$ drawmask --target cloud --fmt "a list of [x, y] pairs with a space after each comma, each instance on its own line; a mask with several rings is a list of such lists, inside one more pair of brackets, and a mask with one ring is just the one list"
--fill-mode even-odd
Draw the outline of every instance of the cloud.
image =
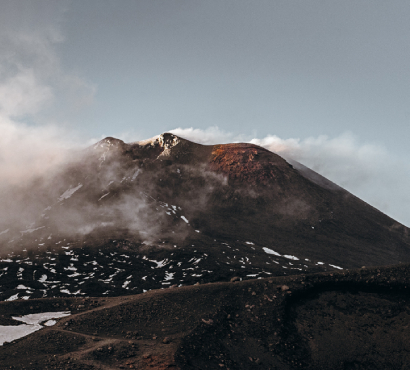
[[243, 141], [253, 143], [261, 146], [286, 158], [294, 159], [322, 175], [403, 224], [410, 227], [410, 213], [405, 205], [410, 203], [410, 164], [403, 159], [395, 156], [381, 145], [370, 143], [364, 143], [357, 137], [351, 133], [345, 133], [337, 137], [331, 138], [327, 136], [309, 137], [304, 139], [294, 138], [283, 139], [274, 135], [268, 135], [264, 138], [238, 137], [215, 126], [206, 129], [180, 128], [170, 131], [176, 134], [193, 141], [204, 144], [212, 144]]
[[72, 149], [83, 146], [79, 138], [62, 127], [67, 127], [67, 119], [73, 111], [93, 102], [95, 87], [75, 74], [62, 68], [56, 48], [64, 39], [60, 25], [64, 16], [66, 1], [55, 3], [43, 0], [14, 2], [6, 0], [2, 4], [0, 17], [0, 187], [29, 181], [34, 177], [41, 176], [64, 161]]
[[1, 176], [0, 181], [0, 187], [26, 183], [37, 177], [43, 176], [59, 166], [68, 158], [73, 155], [73, 151], [79, 147], [76, 143], [73, 137], [70, 141], [69, 136], [65, 131], [54, 126], [31, 127], [21, 123], [17, 123], [4, 117], [0, 117], [0, 172]]
[[215, 144], [219, 144], [237, 141], [233, 134], [220, 130], [217, 126], [213, 126], [205, 129], [197, 129], [192, 127], [188, 128], [177, 128], [169, 131], [169, 132], [186, 139], [199, 143], [207, 145]]
[[297, 139], [287, 139], [283, 140], [276, 136], [268, 136], [262, 139], [253, 138], [250, 142], [264, 147], [286, 158], [288, 157], [300, 162], [317, 172], [332, 179], [337, 179], [338, 184], [344, 188], [352, 184], [356, 186], [367, 183], [370, 178], [375, 176], [380, 169], [388, 162], [392, 162], [393, 158], [389, 156], [385, 148], [372, 144], [363, 144], [359, 143], [358, 139], [350, 133], [346, 133], [336, 138], [329, 138], [326, 136], [310, 137], [303, 140]]
[[65, 10], [63, 1], [58, 3], [40, 0], [35, 2], [29, 1], [12, 1], [4, 0], [0, 14], [0, 209], [0, 221], [11, 220], [23, 224], [30, 219], [43, 205], [39, 197], [34, 195], [39, 188], [39, 183], [51, 177], [63, 164], [72, 159], [78, 149], [84, 147], [83, 141], [74, 133], [67, 130], [68, 113], [84, 105], [92, 103], [95, 88], [75, 74], [62, 68], [56, 47], [65, 40], [59, 27]]
[[4, 116], [21, 120], [25, 119], [40, 125], [52, 122], [61, 126], [61, 122], [56, 122], [56, 117], [61, 120], [66, 116], [70, 116], [75, 111], [93, 103], [94, 95], [96, 90], [95, 86], [72, 72], [64, 69], [61, 64], [57, 51], [57, 46], [65, 41], [61, 28], [62, 23], [66, 9], [66, 1], [52, 2], [42, 0], [17, 2], [6, 0], [2, 5], [2, 11], [0, 15], [0, 113]]
[[0, 114], [7, 117], [19, 118], [37, 113], [46, 103], [52, 100], [53, 96], [51, 87], [41, 84], [32, 69], [24, 68], [20, 67], [18, 72], [15, 74], [2, 81], [0, 85]]

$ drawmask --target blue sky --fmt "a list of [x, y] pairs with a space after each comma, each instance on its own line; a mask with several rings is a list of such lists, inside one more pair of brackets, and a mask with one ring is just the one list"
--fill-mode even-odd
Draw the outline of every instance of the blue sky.
[[[174, 129], [181, 135], [206, 143], [237, 141], [252, 141], [299, 160], [410, 227], [409, 201], [410, 173], [408, 142], [410, 135], [410, 3], [406, 1], [328, 1], [158, 0], [120, 1], [90, 0], [86, 1], [0, 0], [0, 120], [1, 168], [19, 168], [34, 159], [40, 171], [44, 156], [61, 158], [64, 150], [76, 145], [83, 145], [106, 136], [116, 136], [128, 141], [143, 139]], [[34, 140], [38, 143], [34, 149], [25, 144]]]

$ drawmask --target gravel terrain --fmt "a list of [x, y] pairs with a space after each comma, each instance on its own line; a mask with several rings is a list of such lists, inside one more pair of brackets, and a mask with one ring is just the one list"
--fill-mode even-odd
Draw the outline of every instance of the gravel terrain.
[[261, 369], [408, 369], [410, 365], [410, 300], [409, 296], [410, 266], [401, 265], [392, 267], [375, 268], [244, 281], [213, 283], [169, 289], [160, 289], [133, 296], [98, 298], [35, 299], [26, 301], [0, 302], [0, 317], [3, 324], [9, 324], [11, 316], [37, 312], [69, 310], [73, 315], [59, 320], [57, 324], [0, 347], [0, 369]]

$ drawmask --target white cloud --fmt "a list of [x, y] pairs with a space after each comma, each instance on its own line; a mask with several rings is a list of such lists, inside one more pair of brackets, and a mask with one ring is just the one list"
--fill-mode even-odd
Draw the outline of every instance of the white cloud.
[[72, 150], [78, 146], [72, 138], [65, 131], [54, 126], [31, 127], [21, 123], [17, 123], [5, 117], [0, 117], [0, 171], [1, 175], [0, 182], [0, 186], [19, 184], [30, 181], [32, 178], [44, 175], [57, 167], [70, 156], [72, 156]]
[[63, 129], [71, 112], [93, 102], [95, 88], [74, 73], [63, 70], [55, 47], [60, 43], [65, 41], [59, 26], [65, 10], [65, 2], [54, 3], [45, 0], [16, 2], [7, 0], [2, 3], [0, 17], [0, 185], [10, 184], [29, 179], [34, 176], [40, 176], [63, 161], [71, 148], [78, 146], [74, 141], [73, 134]]
[[218, 144], [236, 141], [237, 138], [234, 138], [233, 134], [225, 132], [221, 130], [216, 126], [212, 126], [205, 129], [196, 129], [192, 127], [188, 128], [178, 128], [168, 131], [174, 134], [181, 137], [195, 142], [207, 145], [214, 144]]
[[66, 5], [66, 1], [52, 2], [43, 0], [29, 1], [6, 1], [2, 2], [2, 11], [0, 15], [0, 111], [3, 115], [20, 119], [28, 116], [38, 124], [43, 124], [47, 116], [47, 121], [67, 119], [64, 116], [71, 116], [73, 112], [93, 103], [96, 87], [74, 73], [63, 69], [57, 51], [57, 46], [65, 41], [61, 28]]
[[47, 103], [53, 99], [52, 87], [42, 84], [36, 76], [32, 68], [23, 68], [21, 67], [17, 73], [3, 80], [0, 85], [0, 113], [7, 117], [17, 118], [35, 114]]
[[326, 136], [310, 137], [303, 140], [297, 139], [289, 139], [283, 140], [276, 136], [268, 136], [262, 139], [252, 139], [250, 142], [264, 147], [285, 157], [289, 157], [307, 166], [317, 172], [333, 180], [337, 178], [337, 183], [343, 187], [347, 187], [351, 184], [358, 186], [362, 184], [367, 184], [368, 179], [376, 176], [378, 172], [388, 161], [391, 165], [394, 161], [383, 147], [372, 144], [362, 144], [350, 133], [346, 133], [336, 138], [329, 138]]
[[410, 204], [410, 164], [388, 152], [386, 148], [380, 145], [362, 142], [350, 132], [331, 139], [326, 136], [310, 137], [302, 140], [298, 138], [283, 139], [274, 135], [269, 135], [263, 138], [237, 137], [214, 126], [204, 130], [190, 128], [184, 129], [180, 128], [170, 131], [176, 134], [193, 141], [204, 144], [212, 144], [243, 141], [262, 146], [284, 157], [293, 159], [303, 164], [327, 178], [405, 225], [410, 226], [410, 213], [406, 205]]

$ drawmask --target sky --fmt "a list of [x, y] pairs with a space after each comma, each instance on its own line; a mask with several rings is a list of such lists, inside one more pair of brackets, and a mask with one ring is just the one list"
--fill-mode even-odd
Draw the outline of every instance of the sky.
[[145, 139], [169, 130], [200, 143], [211, 144], [238, 141], [252, 142], [299, 161], [333, 181], [405, 225], [410, 226], [410, 154], [408, 147], [410, 130], [410, 1], [352, 0], [257, 0], [87, 0], [0, 0], [0, 170], [4, 181], [17, 182], [30, 175], [47, 171], [58, 163], [74, 148], [87, 145], [107, 136], [118, 137], [128, 142]]

